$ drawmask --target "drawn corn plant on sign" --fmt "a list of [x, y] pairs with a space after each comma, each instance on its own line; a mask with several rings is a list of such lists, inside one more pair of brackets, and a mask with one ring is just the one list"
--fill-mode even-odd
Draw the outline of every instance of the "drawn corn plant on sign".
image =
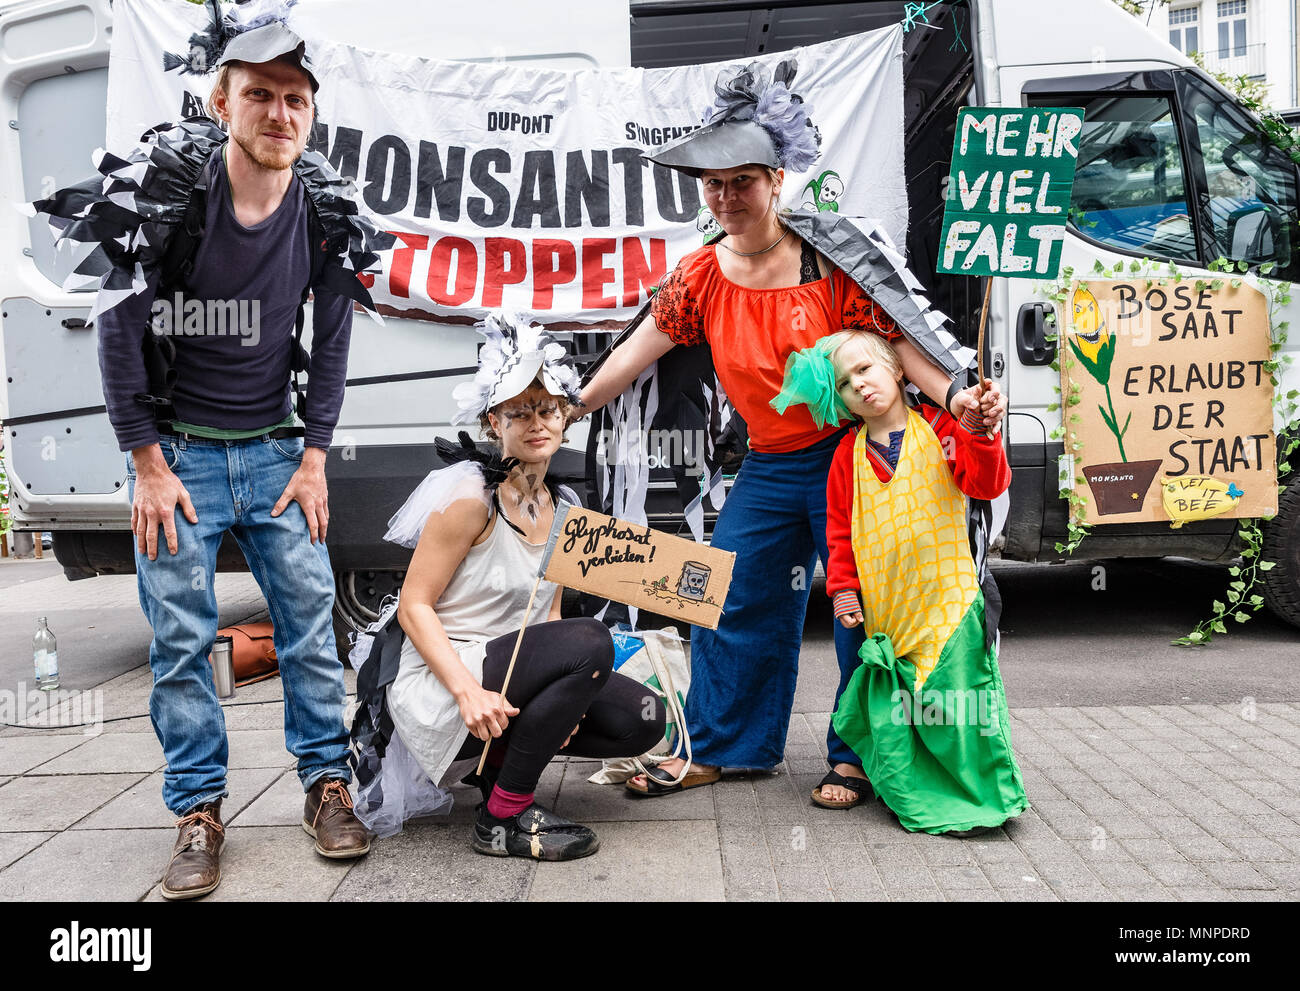
[[1096, 406], [1105, 425], [1116, 440], [1120, 461], [1083, 466], [1083, 471], [1100, 515], [1117, 515], [1140, 512], [1151, 484], [1162, 463], [1160, 459], [1129, 462], [1123, 442], [1132, 421], [1132, 413], [1127, 414], [1121, 426], [1111, 393], [1110, 379], [1117, 346], [1117, 337], [1109, 330], [1104, 316], [1093, 293], [1081, 285], [1075, 288], [1070, 303], [1071, 329], [1067, 339], [1072, 352], [1087, 372], [1105, 391], [1106, 406]]

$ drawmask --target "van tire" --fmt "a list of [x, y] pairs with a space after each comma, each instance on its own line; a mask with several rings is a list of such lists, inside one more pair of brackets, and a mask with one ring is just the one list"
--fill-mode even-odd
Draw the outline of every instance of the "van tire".
[[1300, 627], [1300, 479], [1296, 479], [1286, 486], [1280, 496], [1277, 515], [1264, 525], [1264, 536], [1261, 559], [1275, 563], [1275, 567], [1262, 573], [1265, 603], [1274, 615], [1293, 626]]
[[332, 609], [331, 616], [334, 636], [335, 638], [337, 655], [345, 671], [350, 669], [349, 655], [351, 648], [351, 636], [354, 632], [353, 628], [339, 613], [337, 609]]

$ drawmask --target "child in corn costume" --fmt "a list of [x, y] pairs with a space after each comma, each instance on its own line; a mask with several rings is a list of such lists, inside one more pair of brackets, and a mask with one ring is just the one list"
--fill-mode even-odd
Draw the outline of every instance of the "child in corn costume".
[[860, 654], [862, 662], [839, 699], [833, 721], [836, 732], [858, 755], [874, 790], [908, 830], [936, 833], [995, 827], [1029, 807], [1010, 744], [1008, 711], [996, 656], [995, 630], [986, 630], [985, 599], [969, 543], [965, 497], [989, 501], [1007, 490], [1011, 475], [1000, 440], [986, 436], [976, 420], [958, 422], [946, 412], [927, 406], [909, 408], [904, 401], [898, 362], [887, 342], [867, 332], [842, 331], [790, 356], [781, 393], [772, 402], [778, 411], [804, 402], [823, 423], [856, 417], [862, 425], [844, 436], [834, 456], [828, 480], [827, 536], [830, 553], [827, 581], [837, 619], [848, 628], [863, 622], [868, 635]]

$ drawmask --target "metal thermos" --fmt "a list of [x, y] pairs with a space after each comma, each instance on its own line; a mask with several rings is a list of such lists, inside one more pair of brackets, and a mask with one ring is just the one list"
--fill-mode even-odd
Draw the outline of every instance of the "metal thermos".
[[215, 690], [219, 699], [227, 699], [235, 696], [235, 680], [233, 664], [233, 644], [230, 636], [218, 636], [214, 642], [211, 657]]

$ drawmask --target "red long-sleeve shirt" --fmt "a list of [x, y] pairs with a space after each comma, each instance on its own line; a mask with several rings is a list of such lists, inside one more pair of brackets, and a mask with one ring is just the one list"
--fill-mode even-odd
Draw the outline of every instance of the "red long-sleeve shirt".
[[[1000, 433], [989, 439], [983, 432], [972, 432], [946, 412], [923, 404], [916, 410], [933, 429], [943, 448], [958, 488], [970, 498], [990, 500], [1005, 492], [1012, 480]], [[853, 508], [854, 476], [853, 456], [858, 430], [853, 430], [842, 439], [833, 458], [827, 484], [827, 537], [829, 548], [826, 589], [830, 597], [843, 590], [860, 591], [859, 578], [851, 541], [851, 521]], [[894, 473], [881, 458], [868, 458], [881, 482], [888, 482]]]

